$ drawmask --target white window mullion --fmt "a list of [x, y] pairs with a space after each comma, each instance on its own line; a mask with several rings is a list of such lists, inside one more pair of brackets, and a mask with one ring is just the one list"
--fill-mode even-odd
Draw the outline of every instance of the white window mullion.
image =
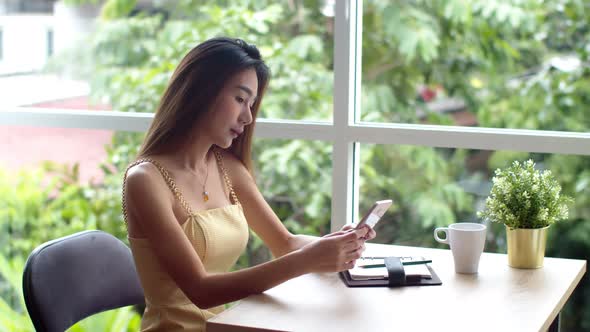
[[138, 113], [111, 111], [93, 111], [83, 110], [38, 108], [30, 107], [13, 107], [6, 109], [0, 109], [0, 125], [43, 127], [94, 129], [121, 131], [140, 132], [146, 132], [153, 119], [154, 114], [150, 113]]
[[355, 153], [355, 143], [346, 139], [350, 127], [354, 124], [355, 112], [356, 65], [355, 60], [356, 52], [356, 31], [357, 27], [356, 20], [358, 13], [357, 0], [336, 1], [335, 8], [334, 64], [334, 108], [333, 112], [334, 132], [334, 140], [332, 156], [332, 203], [331, 230], [335, 231], [344, 225], [353, 222], [358, 203], [355, 194], [355, 177], [358, 178], [358, 170], [354, 170], [359, 161], [354, 161]]
[[254, 134], [257, 138], [284, 139], [300, 139], [326, 141], [330, 142], [334, 140], [334, 127], [332, 123], [326, 122], [302, 121], [279, 120], [263, 119], [257, 119]]
[[332, 182], [332, 203], [331, 226], [331, 231], [337, 231], [343, 226], [354, 221], [353, 215], [354, 193], [353, 180], [354, 174], [354, 143], [349, 143], [342, 141], [337, 141], [333, 144], [332, 159], [333, 163]]
[[[493, 128], [448, 126], [412, 124], [362, 123], [348, 126], [336, 125], [328, 122], [258, 119], [255, 133], [256, 137], [280, 139], [298, 139], [327, 141], [336, 144], [351, 142], [375, 144], [395, 144], [450, 148], [460, 148], [480, 150], [502, 150], [571, 155], [590, 155], [590, 133]], [[134, 132], [146, 132], [153, 118], [153, 113], [134, 113], [111, 111], [99, 111], [21, 107], [0, 108], [0, 126], [26, 126], [94, 129]], [[340, 167], [335, 163], [334, 167]]]
[[581, 155], [590, 155], [590, 133], [548, 131], [516, 129], [448, 126], [403, 124], [358, 124], [346, 132], [349, 136], [345, 139], [366, 143], [412, 145], [445, 148], [460, 148], [482, 150], [500, 150], [545, 153]]
[[[354, 43], [351, 50], [353, 63], [351, 67], [354, 73], [354, 83], [353, 87], [354, 99], [354, 122], [348, 124], [351, 126], [346, 131], [348, 134], [352, 129], [361, 120], [361, 101], [362, 95], [361, 91], [362, 73], [362, 45], [363, 23], [362, 19], [363, 15], [363, 0], [351, 0], [355, 3], [354, 14], [354, 24], [352, 27], [353, 33], [350, 38], [354, 37]], [[349, 186], [352, 186], [353, 194], [352, 210], [353, 222], [356, 222], [355, 218], [359, 217], [360, 189], [360, 166], [361, 140], [356, 139], [347, 141], [354, 142], [353, 170]]]

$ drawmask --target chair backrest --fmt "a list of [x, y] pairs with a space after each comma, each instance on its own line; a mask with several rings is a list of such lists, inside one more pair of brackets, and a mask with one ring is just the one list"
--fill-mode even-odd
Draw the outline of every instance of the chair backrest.
[[144, 296], [130, 249], [120, 240], [105, 232], [95, 230], [81, 232], [44, 243], [36, 248], [27, 259], [23, 275], [23, 289], [26, 306], [32, 321], [37, 331], [62, 332], [77, 322], [96, 313], [125, 306], [144, 303]]

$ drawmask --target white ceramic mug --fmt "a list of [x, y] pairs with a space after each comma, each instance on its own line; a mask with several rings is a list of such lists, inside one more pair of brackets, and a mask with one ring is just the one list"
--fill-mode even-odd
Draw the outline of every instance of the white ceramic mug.
[[[456, 223], [445, 227], [439, 227], [434, 230], [434, 237], [436, 241], [440, 243], [449, 244], [454, 259], [455, 269], [456, 273], [463, 273], [470, 274], [477, 273], [480, 257], [485, 245], [486, 231], [486, 225], [475, 223]], [[441, 238], [437, 235], [440, 231], [446, 234], [446, 238]]]

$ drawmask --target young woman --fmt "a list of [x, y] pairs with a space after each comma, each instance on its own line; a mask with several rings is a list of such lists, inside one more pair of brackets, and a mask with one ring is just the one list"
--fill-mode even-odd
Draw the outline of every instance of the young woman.
[[[129, 240], [146, 299], [146, 308], [142, 321], [142, 331], [205, 331], [205, 320], [220, 312], [225, 304], [264, 291], [290, 279], [311, 272], [336, 272], [351, 268], [364, 250], [364, 241], [375, 237], [375, 232], [367, 226], [355, 231], [349, 226], [321, 238], [291, 234], [275, 215], [258, 190], [251, 172], [250, 150], [255, 119], [269, 80], [269, 72], [256, 47], [238, 39], [214, 38], [197, 46], [188, 53], [177, 67], [162, 98], [137, 160], [127, 169], [123, 186], [123, 211], [127, 225]], [[228, 272], [247, 245], [249, 228], [256, 232], [270, 249], [275, 258], [269, 262], [234, 272]]]

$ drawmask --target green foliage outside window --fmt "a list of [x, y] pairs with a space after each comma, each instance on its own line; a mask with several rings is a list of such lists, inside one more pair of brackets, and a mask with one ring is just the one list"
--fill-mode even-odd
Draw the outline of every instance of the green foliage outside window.
[[[586, 64], [590, 59], [586, 41], [590, 38], [590, 4], [577, 0], [537, 1], [496, 1], [476, 0], [388, 1], [364, 0], [361, 120], [410, 123], [455, 124], [452, 114], [431, 111], [416, 91], [421, 85], [438, 91], [438, 96], [461, 98], [479, 126], [574, 131], [590, 131], [590, 117], [585, 115], [590, 96], [590, 70], [583, 66], [565, 71], [550, 60], [562, 55], [574, 56]], [[226, 0], [222, 1], [183, 0], [170, 2], [159, 14], [137, 13], [129, 18], [131, 1], [109, 1], [105, 5], [96, 35], [72, 58], [62, 58], [62, 62], [86, 65], [81, 72], [90, 80], [94, 96], [124, 112], [153, 112], [176, 64], [191, 47], [208, 38], [220, 35], [237, 36], [259, 46], [274, 75], [261, 111], [261, 117], [290, 119], [331, 120], [333, 109], [333, 19], [320, 14], [321, 1]], [[590, 157], [545, 155], [500, 151], [492, 153], [407, 146], [363, 145], [361, 152], [361, 211], [366, 210], [374, 200], [390, 196], [396, 203], [380, 224], [378, 242], [436, 247], [431, 236], [432, 228], [475, 217], [475, 207], [483, 198], [466, 189], [463, 182], [485, 182], [494, 168], [506, 168], [513, 160], [532, 159], [555, 174], [565, 194], [574, 197], [568, 222], [556, 224], [550, 233], [548, 255], [585, 259], [590, 255], [589, 219], [590, 211]], [[19, 175], [0, 173], [0, 225], [2, 241], [11, 241], [0, 252], [0, 325], [9, 321], [22, 322], [22, 327], [5, 330], [30, 331], [22, 305], [20, 288], [9, 282], [19, 276], [19, 266], [36, 244], [83, 229], [100, 228], [124, 239], [126, 235], [120, 212], [121, 175], [135, 155], [143, 135], [117, 132], [107, 150], [104, 182], [98, 185], [78, 183], [76, 168], [47, 165], [44, 169]], [[296, 233], [323, 234], [329, 232], [331, 201], [331, 143], [296, 140], [256, 140], [254, 150], [257, 179], [262, 193], [288, 228]], [[564, 310], [562, 329], [590, 329], [589, 279], [585, 277]], [[237, 268], [255, 264], [270, 258], [260, 239], [253, 236]], [[491, 235], [486, 250], [503, 252], [503, 229], [490, 227]], [[131, 315], [129, 327], [132, 331], [135, 320]], [[14, 191], [12, 181], [21, 180]]]

